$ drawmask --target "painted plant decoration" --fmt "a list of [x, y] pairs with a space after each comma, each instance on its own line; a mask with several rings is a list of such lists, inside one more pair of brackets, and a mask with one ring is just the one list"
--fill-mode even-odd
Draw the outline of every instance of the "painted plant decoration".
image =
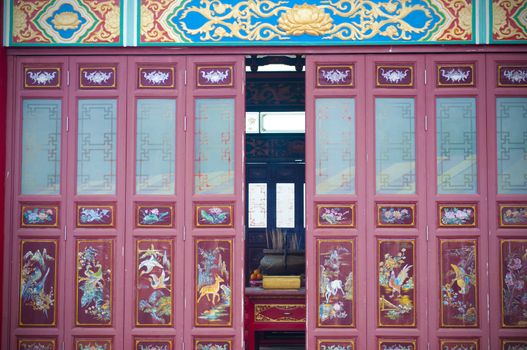
[[204, 341], [206, 340], [201, 341], [197, 340], [196, 343], [195, 349], [198, 350], [230, 350], [231, 348], [230, 343], [231, 345], [231, 341]]
[[137, 308], [137, 316], [136, 325], [142, 326], [145, 325], [172, 325], [172, 246], [173, 240], [137, 240], [137, 278], [136, 282]]
[[318, 245], [319, 273], [318, 278], [319, 290], [318, 305], [319, 311], [318, 322], [318, 326], [323, 327], [327, 326], [346, 327], [350, 327], [354, 325], [353, 294], [354, 287], [353, 274], [354, 244], [352, 240], [318, 240]]
[[232, 240], [198, 240], [196, 243], [196, 275], [195, 306], [196, 310], [195, 317], [195, 324], [199, 326], [230, 326], [232, 322], [231, 278], [231, 254]]
[[104, 226], [109, 227], [113, 226], [113, 206], [78, 206], [78, 218], [77, 227], [100, 227]]
[[502, 339], [502, 350], [527, 350], [527, 340], [518, 339], [514, 340], [510, 339]]
[[378, 218], [377, 219], [377, 226], [381, 227], [384, 226], [392, 227], [393, 226], [397, 227], [398, 226], [411, 227], [415, 226], [415, 205], [392, 205], [378, 204], [377, 207]]
[[378, 240], [379, 266], [379, 297], [378, 306], [379, 318], [378, 322], [379, 326], [415, 326], [415, 296], [414, 273], [415, 268], [414, 263], [414, 240]]
[[112, 255], [113, 249], [111, 240], [77, 240], [77, 300], [77, 325], [111, 325], [112, 321]]
[[511, 205], [499, 204], [500, 222], [500, 227], [527, 227], [527, 205], [523, 204], [524, 205]]
[[170, 340], [156, 340], [136, 339], [136, 343], [135, 350], [172, 350], [172, 341]]
[[172, 227], [172, 206], [137, 206], [137, 212], [138, 217], [137, 220], [137, 227]]
[[349, 87], [353, 86], [353, 65], [348, 65], [346, 66], [317, 66], [318, 75], [317, 82], [317, 87]]
[[22, 240], [20, 249], [22, 266], [20, 272], [20, 299], [19, 303], [20, 313], [19, 325], [28, 325], [51, 326], [55, 325], [56, 303], [56, 272], [57, 240]]
[[441, 339], [440, 342], [440, 350], [478, 350], [479, 348], [479, 340], [477, 339]]
[[75, 350], [111, 350], [112, 348], [112, 341], [108, 339], [109, 340], [103, 339], [96, 339], [98, 340], [93, 339], [87, 340], [89, 339], [84, 339], [80, 340], [76, 340]]
[[478, 327], [477, 280], [477, 244], [476, 240], [440, 240], [440, 264], [441, 270], [440, 274], [441, 282], [441, 327]]
[[527, 240], [516, 239], [518, 240], [501, 240], [501, 257], [500, 262], [502, 297], [502, 325], [505, 327], [527, 327]]
[[318, 215], [317, 227], [332, 226], [337, 226], [354, 227], [354, 205], [317, 205]]
[[226, 227], [231, 227], [233, 223], [232, 222], [232, 208], [231, 204], [226, 206], [196, 206], [196, 226], [199, 227], [215, 226]]
[[56, 348], [56, 343], [55, 339], [19, 339], [18, 342], [18, 350], [55, 350]]
[[379, 348], [381, 350], [416, 350], [416, 342], [414, 341], [409, 342], [404, 340], [398, 341], [388, 341], [380, 340], [379, 343], [380, 343]]
[[319, 340], [317, 349], [320, 350], [354, 350], [354, 341], [352, 340], [341, 341], [329, 340]]
[[451, 227], [449, 226], [457, 227], [461, 226], [472, 227], [476, 226], [476, 205], [440, 205], [439, 208], [440, 221], [439, 226], [444, 227]]
[[58, 211], [58, 206], [22, 206], [22, 227], [56, 227], [58, 224], [58, 219], [57, 215]]

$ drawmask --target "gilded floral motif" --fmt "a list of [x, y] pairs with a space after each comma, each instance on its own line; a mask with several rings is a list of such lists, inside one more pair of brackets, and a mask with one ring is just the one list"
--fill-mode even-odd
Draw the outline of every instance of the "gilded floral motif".
[[286, 11], [278, 20], [278, 27], [283, 30], [289, 35], [300, 35], [304, 34], [317, 35], [322, 35], [328, 32], [331, 28], [333, 24], [332, 18], [323, 9], [313, 5], [308, 5], [304, 3], [302, 6], [296, 5], [292, 8]]
[[518, 19], [525, 18], [527, 10], [524, 0], [493, 0], [492, 6], [493, 40], [523, 40], [527, 39], [527, 31], [525, 28], [525, 24], [517, 23]]
[[73, 12], [63, 12], [55, 14], [51, 21], [57, 30], [75, 30], [80, 26], [81, 22], [77, 13]]
[[50, 41], [38, 30], [35, 27], [31, 22], [38, 11], [45, 5], [47, 1], [38, 1], [32, 2], [21, 0], [16, 2], [13, 7], [13, 17], [12, 31], [13, 41], [20, 42], [30, 42], [49, 43]]
[[119, 40], [120, 34], [120, 9], [118, 3], [114, 0], [108, 0], [104, 1], [90, 2], [91, 9], [97, 13], [99, 21], [104, 24], [101, 26], [97, 26], [95, 31], [90, 34], [86, 41], [87, 42], [115, 42]]
[[439, 38], [439, 40], [468, 40], [472, 39], [472, 4], [464, 0], [446, 0], [445, 3], [446, 9], [450, 12], [451, 18], [451, 23], [447, 30], [445, 30]]

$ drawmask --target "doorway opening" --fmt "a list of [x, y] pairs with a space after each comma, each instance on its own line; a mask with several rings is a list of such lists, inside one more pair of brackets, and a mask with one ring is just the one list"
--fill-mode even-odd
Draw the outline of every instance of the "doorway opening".
[[245, 139], [246, 223], [246, 267], [245, 299], [246, 305], [246, 341], [248, 349], [304, 349], [305, 343], [305, 141], [305, 91], [304, 58], [300, 56], [249, 56], [246, 61], [247, 70], [246, 83], [246, 135]]

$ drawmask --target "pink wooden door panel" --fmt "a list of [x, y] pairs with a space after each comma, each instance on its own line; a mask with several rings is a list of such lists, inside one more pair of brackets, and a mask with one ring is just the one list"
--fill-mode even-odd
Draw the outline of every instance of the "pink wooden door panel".
[[[366, 294], [366, 266], [363, 262], [366, 258], [365, 184], [366, 170], [364, 99], [364, 56], [321, 56], [311, 55], [306, 57], [306, 295], [307, 310], [306, 341], [308, 349], [319, 349], [332, 346], [355, 344], [356, 348], [365, 348], [366, 316], [366, 299], [359, 296]], [[331, 219], [339, 217], [337, 221]]]
[[486, 303], [488, 292], [488, 281], [486, 277], [487, 227], [487, 206], [487, 169], [485, 121], [485, 66], [484, 57], [480, 55], [442, 55], [428, 56], [427, 63], [427, 155], [428, 193], [427, 216], [429, 264], [428, 302], [429, 310], [429, 341], [431, 349], [449, 349], [455, 345], [476, 346], [487, 349], [489, 331], [486, 312]]
[[123, 285], [125, 280], [124, 267], [125, 221], [126, 131], [126, 60], [106, 57], [71, 57], [70, 62], [69, 127], [68, 136], [68, 173], [67, 184], [68, 192], [66, 233], [66, 281], [64, 318], [65, 316], [66, 347], [93, 346], [97, 343], [116, 348], [122, 348], [124, 297]]
[[126, 240], [125, 265], [128, 272], [125, 282], [125, 292], [124, 349], [134, 349], [150, 345], [165, 346], [169, 349], [177, 349], [176, 344], [183, 343], [184, 311], [184, 272], [185, 256], [183, 240], [184, 209], [185, 145], [184, 123], [185, 107], [185, 57], [129, 57], [128, 62], [127, 102], [128, 110], [127, 139]]
[[198, 344], [225, 346], [229, 349], [243, 348], [243, 315], [244, 217], [243, 194], [244, 172], [243, 160], [244, 140], [244, 97], [243, 93], [245, 72], [244, 57], [240, 56], [208, 57], [196, 56], [187, 58], [187, 116], [185, 178], [185, 289], [184, 340], [186, 348], [202, 348]]
[[522, 279], [526, 275], [527, 258], [525, 254], [527, 247], [527, 215], [527, 186], [524, 180], [527, 167], [525, 161], [525, 131], [527, 111], [527, 62], [524, 55], [487, 55], [486, 65], [487, 87], [486, 101], [487, 117], [487, 144], [489, 176], [488, 197], [489, 239], [490, 317], [490, 347], [498, 349], [512, 349], [516, 346], [527, 344], [526, 330], [527, 324], [527, 303], [525, 303], [527, 288]]
[[65, 133], [68, 103], [67, 99], [66, 73], [69, 64], [65, 58], [50, 57], [39, 60], [20, 58], [11, 67], [16, 85], [13, 101], [12, 137], [16, 145], [13, 152], [8, 154], [12, 175], [12, 196], [7, 208], [11, 208], [11, 220], [6, 220], [9, 224], [7, 232], [12, 232], [5, 247], [10, 249], [12, 262], [9, 281], [10, 302], [3, 304], [10, 315], [9, 320], [10, 336], [4, 338], [3, 347], [8, 348], [6, 343], [58, 345], [63, 339], [64, 318], [62, 312], [65, 306], [63, 293], [65, 248], [62, 238], [62, 229], [66, 222], [66, 166], [67, 145]]

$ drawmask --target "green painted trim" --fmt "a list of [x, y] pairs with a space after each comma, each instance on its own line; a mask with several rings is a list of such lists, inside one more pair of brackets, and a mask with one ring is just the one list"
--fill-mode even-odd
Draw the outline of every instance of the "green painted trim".
[[126, 38], [125, 43], [126, 41], [126, 46], [136, 46], [135, 30], [136, 26], [134, 22], [134, 17], [136, 9], [135, 6], [135, 2], [126, 1], [127, 7], [127, 12], [123, 14], [123, 18], [125, 15], [127, 20], [126, 23], [126, 27], [123, 26], [123, 31], [122, 33], [124, 38]]
[[484, 4], [484, 0], [482, 0], [475, 3], [478, 4], [478, 9], [479, 11], [477, 15], [479, 19], [479, 28], [476, 29], [479, 30], [479, 40], [478, 44], [485, 44], [487, 35], [486, 21], [487, 9]]
[[137, 8], [136, 15], [135, 13], [136, 23], [135, 29], [136, 41], [134, 42], [134, 46], [141, 46], [141, 16], [140, 18], [141, 12], [141, 0], [136, 0]]
[[[9, 24], [9, 28], [5, 35], [9, 35], [8, 41], [9, 39], [9, 45], [7, 46], [13, 46], [14, 42], [13, 41], [13, 8], [10, 3], [9, 8], [9, 10], [5, 13], [8, 13], [10, 19]], [[11, 3], [10, 1], [4, 0], [4, 3], [7, 4], [8, 2]]]

